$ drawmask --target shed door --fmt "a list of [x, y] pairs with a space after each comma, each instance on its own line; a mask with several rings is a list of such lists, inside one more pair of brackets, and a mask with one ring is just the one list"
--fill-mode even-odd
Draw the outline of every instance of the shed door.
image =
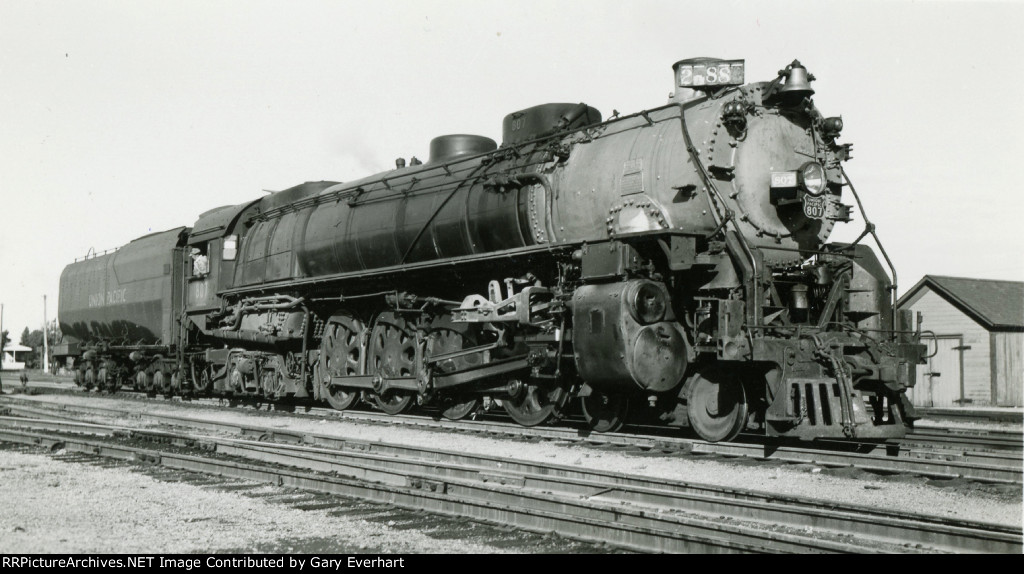
[[926, 365], [918, 367], [917, 372], [918, 381], [911, 400], [916, 406], [929, 407], [953, 407], [961, 405], [961, 353], [959, 348], [962, 344], [962, 337], [937, 338], [936, 340], [926, 339], [930, 354], [934, 353]]

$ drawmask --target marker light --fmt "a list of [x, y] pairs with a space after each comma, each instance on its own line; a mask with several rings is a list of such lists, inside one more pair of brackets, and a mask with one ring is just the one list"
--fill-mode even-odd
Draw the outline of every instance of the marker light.
[[820, 196], [825, 190], [827, 186], [827, 181], [824, 169], [821, 164], [814, 162], [808, 162], [800, 168], [799, 173], [802, 186], [806, 192], [815, 197]]
[[843, 128], [843, 122], [841, 117], [830, 117], [823, 121], [823, 138], [833, 140], [839, 136]]

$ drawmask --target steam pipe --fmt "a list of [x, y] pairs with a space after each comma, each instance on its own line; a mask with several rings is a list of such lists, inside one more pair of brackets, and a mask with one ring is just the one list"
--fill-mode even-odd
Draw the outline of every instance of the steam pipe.
[[545, 189], [546, 203], [545, 207], [546, 215], [546, 231], [549, 238], [549, 242], [556, 242], [553, 219], [553, 211], [554, 191], [547, 177], [543, 174], [530, 172], [532, 173], [524, 173], [513, 176], [513, 180], [520, 184], [539, 183]]
[[[305, 297], [297, 298], [285, 295], [283, 296], [272, 296], [256, 298], [249, 301], [239, 303], [233, 317], [226, 330], [237, 331], [240, 327], [242, 315], [249, 311], [281, 310], [295, 307], [300, 305], [305, 301]], [[286, 299], [286, 303], [268, 304], [253, 303], [259, 301], [281, 300], [279, 299]]]

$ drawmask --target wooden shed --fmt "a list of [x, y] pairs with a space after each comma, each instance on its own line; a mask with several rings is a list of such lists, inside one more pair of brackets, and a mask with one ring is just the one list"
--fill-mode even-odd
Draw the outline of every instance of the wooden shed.
[[1024, 283], [1016, 282], [927, 275], [897, 301], [900, 308], [922, 313], [922, 330], [934, 333], [935, 337], [922, 337], [929, 347], [928, 365], [918, 365], [916, 388], [910, 394], [915, 405], [939, 407], [960, 406], [1024, 406]]

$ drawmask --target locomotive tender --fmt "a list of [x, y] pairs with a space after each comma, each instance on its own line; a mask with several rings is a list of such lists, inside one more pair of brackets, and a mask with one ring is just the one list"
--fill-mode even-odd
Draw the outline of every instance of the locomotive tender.
[[[796, 60], [770, 82], [744, 83], [744, 61], [697, 58], [675, 63], [675, 92], [664, 106], [606, 120], [586, 104], [544, 104], [505, 116], [502, 145], [479, 135], [446, 135], [430, 142], [430, 159], [347, 183], [310, 182], [256, 200], [203, 213], [193, 225], [139, 238], [115, 252], [71, 264], [62, 273], [59, 316], [80, 383], [112, 390], [129, 384], [152, 393], [210, 393], [267, 398], [312, 397], [344, 410], [363, 402], [395, 415], [417, 404], [432, 405], [452, 420], [498, 406], [523, 425], [537, 425], [562, 416], [575, 398], [595, 431], [615, 431], [629, 418], [692, 428], [707, 441], [731, 440], [744, 428], [772, 436], [885, 438], [902, 436], [916, 416], [906, 396], [921, 357], [920, 329], [894, 307], [895, 286], [872, 250], [861, 244], [826, 243], [835, 223], [851, 221], [851, 206], [840, 203], [845, 188], [855, 193], [842, 167], [851, 145], [837, 143], [843, 121], [821, 115], [811, 100], [813, 76]], [[875, 230], [865, 217], [864, 237]]]

